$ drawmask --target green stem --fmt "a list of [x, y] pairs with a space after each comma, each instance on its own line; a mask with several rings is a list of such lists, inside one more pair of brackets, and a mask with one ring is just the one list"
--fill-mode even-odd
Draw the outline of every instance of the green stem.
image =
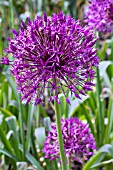
[[75, 8], [77, 0], [70, 0], [70, 10], [71, 16], [75, 18], [76, 20], [77, 18], [77, 9]]
[[36, 14], [38, 11], [38, 0], [36, 0], [35, 4], [36, 6]]
[[64, 4], [65, 0], [62, 0], [62, 10], [65, 14], [64, 8]]
[[[3, 7], [3, 15], [4, 13], [3, 17], [3, 21], [4, 25], [3, 23], [3, 29], [5, 34], [4, 47], [5, 49], [7, 46], [7, 40], [6, 39], [8, 30], [7, 32], [7, 21], [6, 23], [7, 19], [6, 14], [7, 16], [6, 12], [6, 8], [4, 4]], [[2, 36], [2, 33], [1, 34]], [[1, 42], [2, 42], [2, 41], [1, 40]]]
[[21, 103], [19, 101], [19, 116], [20, 126], [20, 130], [21, 140], [23, 147], [23, 152], [22, 155], [23, 153], [22, 157], [23, 155], [23, 160], [25, 160], [25, 144], [24, 131], [24, 121], [23, 116]]
[[3, 54], [3, 48], [2, 35], [2, 24], [0, 22], [0, 54], [4, 55]]
[[40, 127], [40, 118], [41, 106], [39, 104], [37, 108], [36, 121], [36, 127]]
[[13, 4], [12, 0], [10, 0], [10, 9], [11, 21], [11, 27], [14, 28], [14, 17]]
[[31, 136], [32, 124], [33, 116], [34, 112], [34, 108], [35, 106], [33, 104], [29, 106], [28, 116], [27, 125], [27, 131], [26, 140], [25, 147], [26, 145], [25, 151], [28, 151], [29, 153], [30, 147], [30, 140]]
[[67, 170], [66, 159], [64, 151], [64, 147], [62, 134], [61, 121], [61, 116], [59, 110], [59, 106], [57, 102], [55, 100], [54, 102], [55, 107], [56, 121], [57, 127], [58, 139], [60, 151], [61, 162], [62, 164], [61, 163], [62, 169], [63, 170]]
[[68, 170], [71, 170], [71, 158], [68, 158]]
[[46, 12], [47, 0], [43, 0], [42, 6], [42, 10], [45, 12]]
[[28, 0], [29, 9], [30, 11], [30, 16], [32, 20], [33, 18], [33, 2], [30, 0]]
[[112, 48], [111, 47], [112, 51], [112, 69], [111, 72], [112, 70], [112, 74], [111, 85], [111, 89], [113, 92], [113, 43], [111, 44]]
[[101, 106], [100, 95], [101, 91], [100, 80], [99, 69], [98, 66], [96, 71], [97, 73], [97, 81], [96, 85], [97, 91], [97, 104], [98, 110], [99, 120], [98, 118], [99, 122], [98, 124], [99, 128], [99, 144], [101, 145], [103, 140], [102, 139], [103, 131], [102, 130], [102, 126], [104, 122], [102, 122], [102, 111]]

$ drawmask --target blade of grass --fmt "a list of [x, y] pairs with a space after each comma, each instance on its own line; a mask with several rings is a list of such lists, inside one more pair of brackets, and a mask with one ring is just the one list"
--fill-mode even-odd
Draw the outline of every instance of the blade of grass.
[[13, 115], [10, 111], [5, 109], [1, 107], [0, 106], [0, 110], [6, 117], [10, 116], [14, 116]]
[[37, 140], [38, 144], [41, 150], [43, 148], [43, 144], [46, 138], [45, 129], [44, 127], [39, 127], [35, 129], [35, 136]]
[[29, 8], [30, 12], [30, 16], [32, 20], [33, 18], [33, 1], [29, 0], [28, 1]]
[[0, 136], [1, 140], [3, 143], [6, 149], [13, 155], [14, 155], [14, 150], [11, 148], [13, 148], [11, 144], [7, 138], [6, 139], [6, 135], [2, 127], [2, 125], [0, 125]]
[[14, 10], [13, 12], [14, 9], [12, 0], [10, 0], [10, 14], [11, 18], [10, 22], [11, 28], [14, 28]]
[[31, 134], [31, 149], [33, 154], [31, 155], [34, 155], [35, 158], [37, 158], [37, 151], [35, 142], [34, 137], [34, 131], [35, 131], [33, 126], [32, 125]]
[[[37, 170], [44, 170], [36, 159], [28, 152], [26, 152], [26, 157], [31, 164], [34, 165], [39, 169]], [[19, 148], [22, 152], [23, 150], [23, 149], [22, 145], [19, 145]]]
[[19, 112], [19, 118], [20, 126], [21, 140], [22, 144], [24, 149], [22, 150], [24, 151], [23, 154], [23, 161], [25, 158], [25, 145], [24, 130], [24, 122], [23, 115], [22, 106], [20, 102], [20, 97], [18, 93], [17, 95], [16, 85], [13, 80], [12, 77], [10, 77], [6, 72], [5, 75], [7, 79], [7, 80], [9, 83], [14, 93], [18, 104]]
[[12, 145], [14, 143], [13, 147], [18, 158], [21, 159], [21, 154], [19, 148], [18, 150], [19, 141], [19, 137], [17, 132], [16, 121], [16, 117], [14, 116], [10, 116], [12, 117], [9, 117], [5, 119], [8, 125], [9, 129], [13, 131], [12, 138], [11, 143], [12, 141]]
[[100, 98], [101, 89], [100, 76], [99, 72], [99, 68], [97, 67], [96, 71], [97, 75], [97, 81], [96, 86], [97, 92], [96, 90], [97, 94], [97, 101], [98, 113], [97, 117], [98, 115], [98, 121], [99, 133], [98, 131], [99, 137], [99, 145], [101, 146], [103, 141], [102, 138], [103, 129], [102, 128], [102, 124], [105, 122], [102, 122], [102, 110], [101, 106], [102, 108]]
[[95, 130], [94, 125], [92, 122], [92, 117], [91, 117], [89, 112], [83, 103], [82, 105], [81, 103], [81, 107], [83, 111], [84, 109], [84, 113], [87, 120], [89, 124], [89, 126], [91, 130], [91, 131], [94, 136], [96, 140], [97, 143], [97, 140], [98, 142], [97, 137]]
[[99, 152], [92, 157], [90, 159], [84, 166], [82, 170], [89, 170], [90, 168], [96, 161], [101, 155], [103, 153]]
[[6, 15], [6, 6], [4, 5], [2, 5], [3, 11], [3, 28], [5, 35], [5, 39], [3, 45], [4, 43], [4, 47], [3, 47], [4, 49], [7, 45], [7, 39], [6, 41], [7, 33], [7, 28]]
[[76, 19], [77, 19], [77, 15], [76, 2], [78, 0], [70, 0], [70, 10], [71, 16], [75, 18]]
[[2, 153], [7, 156], [14, 160], [15, 161], [19, 161], [16, 157], [9, 152], [7, 150], [3, 149], [0, 148], [0, 153]]
[[40, 170], [44, 170], [40, 165], [39, 163], [30, 153], [26, 152], [26, 157], [32, 165], [34, 165]]
[[98, 163], [91, 167], [91, 169], [94, 168], [100, 167], [104, 167], [108, 164], [113, 163], [113, 159], [112, 159]]
[[29, 105], [28, 119], [27, 124], [27, 130], [26, 143], [26, 151], [29, 151], [30, 147], [30, 142], [31, 134], [32, 122], [33, 118], [34, 108], [35, 107], [32, 103], [32, 105]]
[[0, 54], [3, 55], [3, 47], [2, 34], [2, 21], [0, 21]]
[[108, 122], [106, 127], [105, 138], [104, 136], [105, 142], [106, 143], [108, 143], [110, 139], [109, 137], [112, 129], [113, 123], [113, 99], [111, 98], [110, 97], [108, 108], [107, 114]]

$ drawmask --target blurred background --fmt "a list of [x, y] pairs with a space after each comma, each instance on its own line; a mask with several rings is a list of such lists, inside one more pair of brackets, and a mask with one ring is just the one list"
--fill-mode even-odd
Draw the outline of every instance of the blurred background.
[[[36, 170], [34, 169], [43, 170], [58, 170], [59, 166], [57, 161], [50, 162], [48, 159], [44, 159], [44, 154], [41, 152], [46, 135], [45, 130], [50, 130], [50, 124], [55, 121], [54, 106], [52, 102], [50, 103], [45, 99], [44, 105], [40, 105], [37, 107], [30, 104], [25, 106], [21, 103], [19, 94], [17, 94], [16, 90], [16, 86], [15, 82], [10, 73], [8, 67], [1, 64], [0, 67], [0, 170]], [[60, 99], [62, 104], [61, 109], [63, 117], [68, 117], [75, 116], [80, 118], [84, 123], [88, 123], [91, 130], [95, 138], [97, 147], [97, 151], [96, 156], [92, 158], [85, 170], [93, 169], [94, 170], [113, 170], [113, 101], [113, 40], [112, 36], [108, 33], [105, 34], [99, 33], [100, 39], [97, 44], [98, 52], [100, 59], [100, 64], [99, 69], [97, 73], [97, 79], [95, 79], [96, 87], [94, 87], [93, 92], [89, 92], [87, 96], [83, 97], [81, 101], [75, 98], [71, 101], [71, 105], [67, 105], [65, 101], [64, 96], [60, 93]], [[27, 18], [35, 19], [36, 15], [42, 16], [45, 11], [50, 16], [55, 12], [63, 11], [66, 15], [69, 14], [76, 19], [80, 19], [84, 25], [85, 12], [86, 13], [88, 8], [88, 4], [87, 0], [0, 0], [0, 58], [5, 55], [4, 50], [8, 45], [7, 37], [12, 37], [12, 28], [19, 29], [21, 19], [26, 22]], [[73, 170], [80, 170], [85, 166], [80, 164], [76, 162], [72, 166]]]

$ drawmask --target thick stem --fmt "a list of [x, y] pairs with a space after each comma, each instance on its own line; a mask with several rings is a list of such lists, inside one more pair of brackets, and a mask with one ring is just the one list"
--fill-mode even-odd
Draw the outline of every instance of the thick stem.
[[55, 107], [56, 121], [57, 128], [58, 138], [60, 152], [61, 162], [62, 170], [67, 170], [66, 157], [65, 158], [64, 147], [62, 134], [61, 121], [61, 115], [60, 115], [58, 103], [55, 101], [54, 102]]

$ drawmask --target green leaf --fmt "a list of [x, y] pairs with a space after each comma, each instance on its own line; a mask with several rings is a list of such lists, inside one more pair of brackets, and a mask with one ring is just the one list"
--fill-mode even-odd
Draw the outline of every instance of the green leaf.
[[105, 59], [105, 56], [107, 47], [107, 43], [108, 42], [104, 41], [101, 49], [100, 50], [98, 49], [97, 53], [99, 56], [101, 60], [101, 61]]
[[51, 131], [51, 121], [49, 117], [45, 117], [47, 118], [44, 118], [44, 125], [46, 129], [47, 130]]
[[111, 87], [111, 83], [108, 75], [106, 71], [109, 65], [113, 63], [110, 61], [103, 61], [99, 63], [99, 69], [100, 75], [104, 80], [105, 85], [107, 85], [110, 89]]
[[[8, 125], [9, 129], [13, 131], [12, 138], [11, 139], [12, 145], [16, 155], [18, 158], [19, 159], [21, 159], [21, 154], [19, 148], [18, 150], [19, 140], [19, 135], [17, 131], [17, 127], [16, 124], [17, 126], [16, 121], [16, 117], [14, 116], [10, 116], [12, 117], [9, 117], [5, 119]], [[14, 145], [12, 144], [15, 143]]]
[[0, 153], [1, 153], [7, 156], [15, 161], [18, 161], [18, 159], [13, 155], [9, 152], [7, 150], [3, 149], [0, 148]]
[[71, 98], [71, 96], [69, 97], [71, 105], [69, 105], [69, 112], [68, 110], [69, 117], [70, 117], [74, 116], [76, 112], [83, 102], [87, 100], [89, 98], [88, 94], [87, 96], [81, 96], [82, 100], [81, 100], [77, 98], [76, 97], [73, 101]]
[[38, 144], [41, 149], [43, 148], [43, 144], [46, 138], [45, 129], [44, 127], [40, 127], [36, 129], [35, 130], [35, 136], [37, 140]]
[[5, 109], [1, 107], [0, 106], [0, 110], [6, 117], [9, 116], [13, 116], [13, 115], [10, 111]]
[[101, 152], [97, 152], [94, 156], [91, 157], [89, 161], [85, 164], [82, 170], [89, 170], [91, 167], [101, 155], [102, 153]]
[[70, 0], [70, 12], [72, 16], [73, 17], [77, 19], [77, 9], [75, 8], [76, 4], [76, 1], [78, 0]]
[[110, 82], [113, 76], [113, 63], [109, 65], [106, 70], [107, 74], [109, 76]]
[[110, 154], [110, 155], [113, 159], [113, 144], [106, 144], [102, 146], [99, 150], [100, 152], [104, 152]]
[[[81, 104], [81, 107], [83, 111], [84, 109], [84, 114], [89, 124], [89, 126], [91, 130], [92, 133], [96, 139], [97, 139], [97, 136], [95, 130], [93, 122], [92, 124], [92, 119], [93, 119], [89, 112], [85, 107], [85, 104]], [[96, 141], [97, 141], [97, 140], [96, 140]]]
[[110, 97], [109, 101], [107, 113], [108, 122], [106, 128], [105, 134], [104, 138], [106, 143], [110, 142], [110, 135], [113, 129], [113, 99], [111, 98]]
[[30, 142], [31, 132], [32, 124], [33, 116], [35, 105], [31, 104], [33, 105], [29, 105], [28, 119], [27, 124], [27, 130], [26, 143], [26, 150], [29, 151], [30, 147]]
[[[104, 166], [105, 162], [100, 162], [102, 163], [99, 162], [100, 161], [104, 158], [106, 154], [109, 154], [113, 159], [113, 143], [111, 144], [106, 144], [101, 147], [94, 156], [92, 156], [88, 162], [87, 162], [83, 168], [83, 170], [86, 170], [94, 168], [100, 166], [100, 164], [102, 165], [103, 164]], [[108, 162], [105, 163], [112, 163], [108, 161]], [[102, 158], [101, 160], [100, 158], [101, 156]], [[98, 162], [98, 158], [99, 160]]]
[[39, 170], [44, 170], [40, 165], [39, 163], [30, 153], [26, 152], [26, 157], [32, 165], [36, 166]]
[[67, 118], [69, 116], [68, 113], [68, 105], [66, 101], [65, 97], [62, 93], [58, 95], [59, 99], [60, 99], [61, 105], [59, 105], [59, 108], [61, 112], [61, 115], [65, 117], [63, 118]]
[[24, 121], [23, 117], [22, 106], [20, 101], [20, 97], [18, 93], [17, 95], [17, 92], [16, 85], [12, 77], [9, 76], [7, 72], [5, 72], [5, 77], [6, 75], [7, 80], [9, 83], [15, 95], [17, 102], [19, 110], [19, 119], [20, 125], [21, 139], [24, 149], [23, 154], [23, 160], [25, 156], [25, 143], [24, 128]]
[[17, 170], [27, 170], [27, 162], [16, 162], [17, 168]]
[[0, 137], [3, 143], [5, 148], [13, 155], [14, 155], [14, 152], [12, 148], [13, 148], [11, 144], [7, 138], [6, 139], [6, 135], [1, 125], [0, 126]]
[[10, 102], [9, 100], [8, 106], [12, 106], [18, 109], [17, 101], [15, 100], [11, 100]]
[[104, 161], [96, 164], [91, 167], [91, 169], [94, 168], [100, 167], [104, 167], [108, 164], [113, 163], [113, 159], [109, 159], [111, 160]]
[[[35, 166], [40, 170], [44, 170], [41, 166], [39, 162], [28, 152], [26, 150], [26, 155], [25, 155], [27, 159], [31, 164]], [[23, 146], [19, 144], [19, 148], [22, 152], [23, 150]]]
[[15, 83], [12, 77], [11, 76], [10, 77], [6, 71], [5, 73], [5, 77], [6, 75], [7, 80], [9, 83], [14, 93], [19, 107], [20, 107], [20, 98], [18, 94], [17, 93], [17, 88]]
[[14, 116], [10, 116], [12, 117], [9, 117], [5, 119], [8, 125], [10, 130], [13, 130], [14, 134], [15, 141], [16, 140], [19, 144], [19, 138], [17, 130], [17, 126], [16, 117]]

